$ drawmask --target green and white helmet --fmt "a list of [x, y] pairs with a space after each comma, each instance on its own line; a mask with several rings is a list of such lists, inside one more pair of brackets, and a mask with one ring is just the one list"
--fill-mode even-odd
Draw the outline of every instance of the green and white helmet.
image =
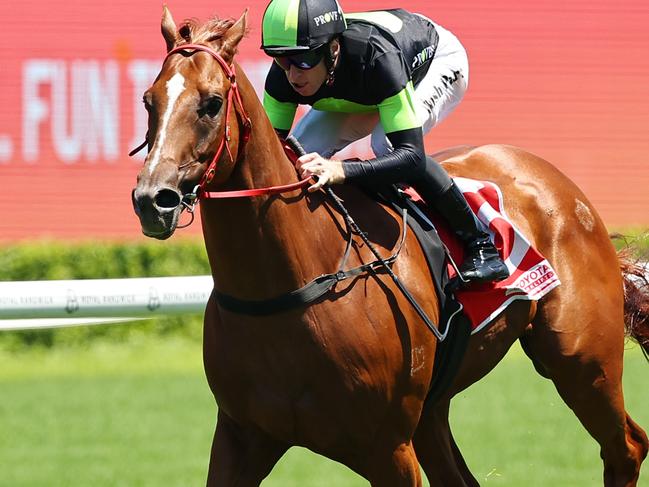
[[281, 56], [293, 54], [318, 48], [344, 31], [347, 27], [343, 12], [336, 0], [272, 0], [265, 10], [262, 26], [262, 43], [261, 47], [269, 56]]

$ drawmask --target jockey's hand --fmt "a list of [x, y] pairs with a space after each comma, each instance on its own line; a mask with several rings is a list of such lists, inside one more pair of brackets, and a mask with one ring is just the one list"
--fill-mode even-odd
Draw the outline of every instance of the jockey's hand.
[[315, 191], [326, 185], [343, 183], [345, 179], [343, 165], [342, 161], [326, 159], [314, 152], [302, 156], [296, 161], [296, 166], [300, 174], [303, 179], [315, 176], [317, 176], [317, 182], [309, 187], [307, 191], [311, 192]]

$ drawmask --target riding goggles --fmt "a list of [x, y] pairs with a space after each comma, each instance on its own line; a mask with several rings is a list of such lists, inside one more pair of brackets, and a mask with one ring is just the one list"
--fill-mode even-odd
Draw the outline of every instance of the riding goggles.
[[275, 53], [273, 56], [274, 61], [285, 71], [289, 71], [292, 65], [301, 70], [309, 70], [317, 66], [324, 56], [326, 44], [314, 49], [291, 55], [283, 55], [279, 56]]

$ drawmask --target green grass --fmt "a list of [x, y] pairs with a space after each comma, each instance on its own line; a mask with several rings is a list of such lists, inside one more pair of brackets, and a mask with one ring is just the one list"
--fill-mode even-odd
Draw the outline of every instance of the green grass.
[[[202, 372], [200, 343], [184, 338], [141, 338], [122, 343], [92, 343], [88, 348], [74, 347], [41, 348], [19, 352], [0, 351], [0, 486], [203, 486], [216, 410]], [[514, 348], [494, 372], [453, 401], [452, 421], [457, 439], [474, 474], [482, 485], [515, 486], [601, 486], [601, 464], [597, 447], [556, 394], [551, 384], [537, 376], [518, 348]], [[346, 468], [302, 449], [292, 449], [279, 463], [263, 486], [363, 486], [368, 484]], [[646, 384], [649, 368], [636, 347], [626, 353], [625, 386], [628, 410], [639, 423], [649, 430], [649, 389]]]

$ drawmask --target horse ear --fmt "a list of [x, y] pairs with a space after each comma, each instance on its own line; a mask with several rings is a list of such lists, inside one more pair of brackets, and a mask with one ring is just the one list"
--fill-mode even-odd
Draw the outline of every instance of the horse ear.
[[176, 46], [178, 42], [177, 28], [173, 18], [169, 10], [165, 4], [163, 10], [161, 25], [161, 31], [166, 43], [167, 51], [168, 52]]
[[225, 60], [231, 63], [237, 50], [237, 48], [239, 43], [246, 33], [247, 19], [248, 9], [246, 9], [240, 18], [224, 33], [221, 44], [221, 54]]

